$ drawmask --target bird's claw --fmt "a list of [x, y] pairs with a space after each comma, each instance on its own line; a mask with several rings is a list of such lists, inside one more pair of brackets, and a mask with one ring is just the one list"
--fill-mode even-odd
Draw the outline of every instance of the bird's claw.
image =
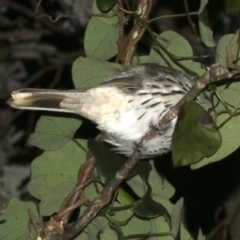
[[149, 126], [149, 128], [153, 131], [157, 131], [159, 135], [163, 135], [167, 130], [169, 128], [169, 124], [162, 126], [164, 125], [155, 124], [151, 123]]

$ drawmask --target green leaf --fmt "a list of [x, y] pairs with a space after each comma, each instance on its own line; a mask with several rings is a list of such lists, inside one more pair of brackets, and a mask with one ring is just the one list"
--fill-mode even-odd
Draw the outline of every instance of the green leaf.
[[235, 89], [227, 88], [228, 89], [223, 89], [223, 90], [219, 92], [219, 94], [224, 102], [228, 104], [236, 109], [240, 107], [240, 91]]
[[93, 58], [89, 58], [79, 57], [74, 62], [72, 68], [72, 75], [74, 84], [76, 89], [83, 87], [91, 87], [99, 84], [105, 81], [110, 77], [115, 74], [120, 68], [121, 70], [121, 65], [108, 62]]
[[43, 216], [49, 216], [56, 212], [58, 212], [62, 204], [70, 192], [75, 187], [75, 183], [73, 182], [62, 182], [57, 186], [52, 188], [46, 196], [43, 196], [42, 200], [40, 203], [39, 207], [40, 215]]
[[203, 234], [201, 229], [199, 229], [198, 236], [197, 240], [206, 240], [206, 238]]
[[91, 183], [93, 184], [89, 184], [84, 190], [85, 197], [90, 201], [93, 201], [98, 195], [101, 190], [102, 192], [103, 187], [102, 184], [98, 183], [93, 183], [95, 184]]
[[200, 14], [204, 11], [205, 7], [208, 2], [208, 0], [201, 0], [200, 4], [199, 13]]
[[205, 7], [208, 2], [208, 0], [201, 0], [199, 12], [199, 27], [200, 35], [201, 39], [206, 46], [209, 47], [213, 47], [216, 45], [214, 40], [213, 38], [213, 34], [209, 26], [208, 22], [207, 11], [205, 8]]
[[213, 155], [219, 148], [221, 144], [221, 136], [219, 132], [215, 127], [215, 124], [211, 116], [201, 106], [196, 103], [186, 103], [183, 107], [179, 114], [178, 119], [172, 139], [173, 158], [175, 162], [181, 165], [187, 165], [198, 162], [205, 157], [209, 157]]
[[111, 24], [107, 24], [101, 21], [100, 21], [96, 18], [91, 18], [87, 26], [84, 39], [84, 48], [87, 56], [89, 57], [93, 57], [105, 60], [109, 59], [113, 57], [117, 54], [118, 50], [117, 42], [119, 37], [119, 25], [115, 23]]
[[[145, 172], [147, 176], [144, 176], [145, 179], [151, 187], [152, 191], [152, 196], [153, 200], [162, 204], [162, 200], [165, 199], [169, 199], [174, 195], [175, 191], [173, 187], [167, 180], [160, 177], [151, 161], [151, 167], [149, 171], [149, 167], [145, 166]], [[137, 175], [132, 178], [127, 181], [127, 182], [133, 190], [139, 197], [143, 197], [146, 193], [148, 189], [147, 185], [143, 182], [142, 178], [138, 175]], [[164, 206], [168, 209], [169, 210], [168, 206]], [[141, 171], [142, 175], [143, 171]]]
[[223, 66], [227, 67], [227, 46], [228, 46], [230, 41], [234, 36], [234, 34], [229, 34], [222, 36], [218, 42], [216, 50], [216, 62]]
[[[180, 58], [183, 57], [190, 57], [194, 54], [193, 53], [191, 46], [187, 40], [180, 35], [173, 31], [165, 31], [158, 36], [158, 40], [168, 52]], [[157, 53], [153, 46], [151, 49], [149, 57], [148, 62], [151, 62], [158, 63], [163, 66], [170, 66], [176, 69], [178, 69], [182, 70], [179, 66], [174, 63], [167, 55], [166, 53], [159, 49], [159, 50], [161, 54], [160, 56], [158, 52]], [[181, 62], [184, 66], [189, 67], [192, 65], [192, 60], [182, 60]]]
[[61, 184], [67, 182], [71, 182], [75, 184], [77, 180], [77, 174], [79, 169], [81, 165], [85, 160], [86, 154], [75, 142], [71, 141], [58, 150], [52, 151], [46, 151], [40, 156], [33, 161], [31, 165], [32, 174], [31, 179], [28, 185], [28, 190], [32, 195], [38, 199], [42, 199], [47, 198], [47, 196], [55, 188]]
[[179, 229], [181, 223], [182, 215], [183, 205], [184, 201], [181, 197], [175, 205], [172, 212], [171, 217], [171, 233], [176, 237], [178, 235]]
[[100, 239], [109, 240], [116, 239], [116, 234], [113, 229], [110, 228], [108, 221], [105, 217], [96, 217], [88, 224], [84, 231], [83, 231], [73, 240], [96, 240]]
[[102, 217], [96, 217], [98, 218], [94, 218], [90, 223], [89, 225], [88, 223], [86, 230], [88, 231], [86, 231], [88, 235], [88, 239], [94, 240], [98, 240], [99, 238], [99, 233], [100, 233], [105, 229], [103, 228], [108, 227], [108, 223], [106, 219]]
[[[159, 217], [154, 219], [148, 220], [146, 220], [140, 219], [136, 217], [132, 217], [129, 222], [121, 227], [125, 237], [129, 236], [130, 235], [135, 235], [139, 236], [139, 234], [142, 234], [142, 237], [138, 237], [138, 239], [143, 239], [162, 240], [174, 240], [173, 236], [171, 236], [169, 226], [167, 222], [165, 221], [164, 217]], [[152, 235], [156, 235], [158, 236], [151, 237], [151, 233]], [[146, 237], [146, 235], [148, 236], [150, 237]]]
[[[88, 225], [87, 230], [88, 235], [88, 239], [96, 239], [96, 240], [100, 239], [109, 240], [116, 239], [116, 234], [113, 229], [110, 228], [108, 220], [104, 217], [97, 217]], [[92, 238], [93, 237], [95, 238]]]
[[166, 209], [160, 204], [156, 202], [152, 199], [150, 191], [148, 191], [141, 199], [134, 204], [134, 213], [140, 217], [149, 219], [158, 217], [159, 216], [163, 216], [167, 219], [171, 218], [170, 217]]
[[208, 47], [214, 47], [216, 44], [213, 38], [213, 33], [212, 31], [206, 22], [206, 19], [202, 16], [203, 17], [199, 18], [199, 29], [202, 42]]
[[[192, 170], [193, 169], [197, 169], [210, 163], [212, 163], [223, 159], [240, 147], [240, 134], [239, 136], [240, 129], [240, 116], [235, 116], [230, 120], [222, 127], [219, 130], [222, 137], [222, 142], [221, 146], [218, 150], [213, 156], [204, 158], [203, 160], [198, 163], [191, 165]], [[218, 125], [224, 122], [229, 116], [229, 114], [221, 114], [217, 119], [217, 123]]]
[[[226, 47], [227, 57], [227, 65], [235, 63], [233, 64], [239, 65], [239, 60], [240, 54], [239, 50], [240, 46], [239, 41], [240, 31], [238, 30], [234, 36], [229, 42], [228, 46]], [[238, 60], [236, 63], [237, 58]]]
[[122, 188], [119, 188], [118, 191], [117, 199], [119, 203], [123, 206], [129, 205], [134, 203], [135, 201], [135, 199], [126, 191]]
[[74, 118], [52, 117], [46, 116], [42, 116], [38, 121], [34, 133], [30, 135], [29, 143], [34, 146], [36, 146], [44, 150], [56, 150], [60, 148], [70, 141], [71, 141], [75, 132], [80, 126], [82, 122], [79, 120]]
[[118, 239], [117, 238], [117, 236], [113, 229], [110, 228], [110, 226], [106, 226], [103, 231], [102, 231], [100, 235], [101, 237], [101, 239], [108, 240]]
[[203, 76], [201, 75], [205, 74], [206, 70], [206, 67], [202, 66], [204, 65], [198, 62], [195, 62], [193, 61], [189, 69], [190, 69], [194, 72], [199, 76]]
[[226, 11], [227, 13], [228, 14], [239, 11], [240, 9], [240, 4], [239, 0], [225, 0]]
[[[97, 19], [97, 20], [109, 25], [118, 24], [119, 22], [118, 10], [118, 6], [116, 5], [107, 13], [109, 14], [105, 14], [100, 11], [96, 0], [94, 0], [93, 3], [93, 8], [92, 6], [93, 14], [93, 18]], [[106, 1], [115, 1], [113, 0], [103, 0]]]
[[[89, 148], [94, 156], [95, 157], [96, 165], [101, 181], [101, 182], [105, 184], [105, 183], [113, 178], [118, 170], [126, 163], [127, 159], [127, 158], [115, 153], [109, 149], [109, 147], [106, 143], [93, 140], [89, 140], [88, 143]], [[147, 163], [143, 162], [139, 162], [130, 173], [127, 178], [130, 178], [146, 168]]]
[[[240, 145], [240, 133], [239, 135], [240, 127], [239, 123], [240, 121], [240, 115], [232, 117], [226, 124], [224, 124], [219, 130], [222, 137], [222, 143], [220, 147], [216, 153], [212, 156], [207, 158], [207, 157], [198, 163], [191, 165], [192, 170], [193, 169], [197, 169], [210, 163], [212, 163], [221, 160], [226, 157], [237, 149]], [[240, 83], [239, 81], [235, 82], [234, 80], [229, 86], [229, 92], [226, 88], [225, 90], [225, 85], [221, 85], [217, 87], [217, 91], [220, 95], [222, 98], [221, 93], [226, 91], [226, 95], [229, 97], [223, 96], [225, 100], [230, 103], [234, 106], [236, 107], [238, 104], [239, 95], [237, 97], [234, 105], [234, 96], [231, 97], [231, 89], [235, 92], [240, 91]], [[226, 121], [230, 116], [228, 113], [224, 113], [217, 117], [217, 125], [219, 125]], [[216, 100], [213, 104], [217, 106], [215, 110], [218, 114], [218, 112], [226, 111], [225, 107], [221, 104], [217, 104]], [[229, 107], [233, 112], [235, 109], [231, 107]]]
[[88, 141], [88, 146], [92, 153], [95, 158], [96, 163], [96, 167], [98, 171], [101, 182], [105, 184], [106, 182], [110, 180], [114, 177], [116, 172], [122, 167], [127, 160], [127, 159], [120, 155], [115, 154], [114, 152], [109, 150], [109, 146], [105, 144], [107, 143], [91, 140]]
[[140, 171], [139, 173], [141, 177], [138, 175], [134, 177], [127, 181], [127, 182], [135, 193], [142, 199], [135, 203], [134, 212], [142, 217], [149, 218], [155, 217], [161, 215], [163, 215], [168, 222], [170, 222], [170, 216], [168, 212], [172, 210], [172, 205], [168, 199], [172, 197], [175, 191], [173, 187], [169, 184], [167, 180], [161, 178], [152, 164], [151, 169], [146, 166], [144, 171]]
[[[152, 161], [151, 162], [152, 169], [151, 171], [148, 178], [148, 183], [151, 187], [152, 191], [152, 196], [153, 200], [162, 204], [163, 204], [162, 198], [163, 199], [169, 199], [175, 194], [175, 190], [173, 186], [164, 178], [158, 174], [157, 170], [156, 170]], [[169, 209], [168, 206], [165, 206], [169, 211], [171, 207], [172, 209], [172, 203]]]
[[149, 59], [149, 56], [145, 55], [147, 56], [134, 56], [133, 59], [132, 64], [135, 65], [145, 63], [147, 63]]
[[114, 5], [115, 5], [116, 1], [117, 0], [96, 0], [97, 5], [99, 9], [103, 12], [109, 12]]
[[[149, 220], [140, 219], [134, 215], [131, 209], [126, 209], [128, 210], [119, 210], [114, 212], [109, 219], [110, 226], [118, 232], [118, 236], [122, 236], [120, 238], [124, 238], [131, 237], [128, 235], [137, 235], [139, 239], [149, 239], [170, 240], [174, 240], [174, 239], [170, 232], [170, 228], [164, 217], [159, 217]], [[115, 202], [113, 207], [119, 207], [119, 203]]]
[[0, 215], [0, 239], [3, 240], [12, 240], [17, 239], [21, 240], [34, 239], [37, 237], [37, 234], [32, 223], [31, 218], [37, 225], [39, 222], [39, 217], [35, 204], [31, 202], [22, 202], [18, 199], [12, 198], [9, 202], [3, 214]]
[[188, 232], [190, 231], [187, 231], [184, 225], [185, 224], [181, 222], [180, 229], [180, 238], [179, 239], [183, 240], [187, 239], [188, 240], [194, 240], [190, 233]]

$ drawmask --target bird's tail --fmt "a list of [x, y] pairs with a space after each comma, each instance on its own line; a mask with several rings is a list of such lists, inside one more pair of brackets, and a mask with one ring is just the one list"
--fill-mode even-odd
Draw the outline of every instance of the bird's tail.
[[11, 107], [19, 109], [36, 110], [40, 110], [60, 112], [72, 112], [72, 113], [76, 112], [76, 107], [82, 104], [80, 99], [84, 99], [85, 91], [77, 90], [57, 90], [35, 89], [20, 89], [12, 92], [11, 97], [8, 101], [8, 103]]

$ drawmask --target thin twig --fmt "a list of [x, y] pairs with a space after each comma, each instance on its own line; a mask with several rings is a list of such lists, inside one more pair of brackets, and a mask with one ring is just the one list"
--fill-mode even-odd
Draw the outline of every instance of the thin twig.
[[109, 203], [111, 199], [113, 194], [122, 181], [127, 177], [129, 173], [133, 168], [135, 166], [139, 159], [139, 152], [135, 149], [132, 155], [129, 159], [120, 170], [116, 173], [115, 177], [108, 182], [105, 186], [103, 190], [101, 191], [97, 197], [88, 208], [80, 218], [67, 230], [62, 235], [63, 239], [70, 239], [73, 237], [86, 227], [89, 222], [96, 216], [101, 209]]
[[[111, 18], [117, 15], [114, 14], [86, 14], [81, 16], [77, 15], [69, 14], [60, 14], [54, 18], [50, 15], [46, 13], [43, 13], [43, 8], [40, 7], [42, 1], [40, 0], [37, 4], [36, 1], [34, 0], [32, 0], [34, 4], [32, 5], [36, 5], [35, 13], [38, 18], [48, 18], [51, 22], [55, 23], [61, 19], [63, 18], [70, 19], [77, 19], [84, 18], [97, 17]], [[37, 14], [40, 12], [40, 13], [38, 16]]]
[[[64, 230], [64, 227], [67, 223], [74, 210], [75, 209], [80, 206], [84, 204], [87, 200], [84, 195], [84, 191], [85, 187], [91, 183], [93, 179], [93, 172], [95, 165], [95, 160], [93, 156], [89, 153], [87, 156], [87, 161], [82, 165], [81, 166], [78, 173], [78, 181], [75, 188], [72, 191], [65, 200], [60, 209], [58, 214], [53, 217], [47, 222], [42, 225], [39, 232], [39, 236], [43, 239], [47, 239], [49, 235], [51, 237], [48, 239], [58, 239]], [[61, 235], [61, 239], [69, 239], [67, 238], [62, 238], [62, 236]]]
[[[169, 18], [173, 18], [184, 17], [186, 16], [186, 13], [182, 13], [184, 14], [177, 14], [165, 15], [161, 16], [148, 20], [148, 23], [161, 19]], [[199, 15], [199, 12], [191, 12], [190, 11], [189, 16], [194, 15]]]
[[[30, 9], [22, 5], [12, 1], [2, 0], [1, 1], [2, 5], [3, 5], [7, 6], [16, 11], [21, 13], [26, 16], [30, 18], [35, 19], [37, 18], [34, 12]], [[55, 32], [59, 32], [68, 35], [70, 35], [75, 34], [70, 31], [68, 31], [62, 28], [60, 28], [51, 22], [47, 21], [45, 20], [47, 19], [42, 19], [40, 20], [42, 24], [51, 30]]]

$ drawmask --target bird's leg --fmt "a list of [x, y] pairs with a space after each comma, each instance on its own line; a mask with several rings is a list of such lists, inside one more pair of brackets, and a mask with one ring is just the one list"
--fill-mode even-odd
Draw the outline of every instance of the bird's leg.
[[159, 135], [164, 135], [170, 126], [170, 124], [164, 125], [164, 126], [157, 124], [155, 124], [151, 121], [149, 125], [149, 128], [153, 131], [157, 131]]

